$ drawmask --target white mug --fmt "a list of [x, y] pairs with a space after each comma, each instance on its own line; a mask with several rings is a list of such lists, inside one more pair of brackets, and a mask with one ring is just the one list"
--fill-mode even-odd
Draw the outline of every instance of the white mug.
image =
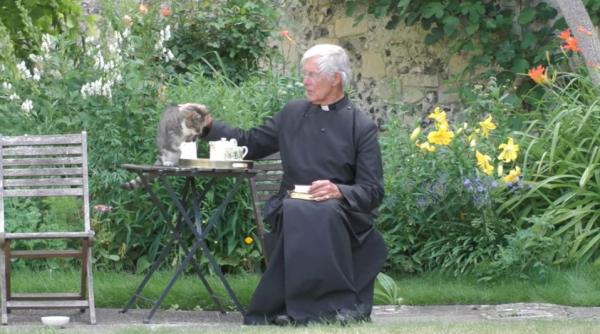
[[236, 146], [232, 147], [228, 147], [225, 151], [225, 160], [243, 160], [245, 156], [246, 156], [248, 152], [248, 148], [245, 146]]
[[191, 142], [182, 142], [180, 146], [181, 156], [180, 154], [180, 159], [197, 159], [197, 145], [195, 141]]

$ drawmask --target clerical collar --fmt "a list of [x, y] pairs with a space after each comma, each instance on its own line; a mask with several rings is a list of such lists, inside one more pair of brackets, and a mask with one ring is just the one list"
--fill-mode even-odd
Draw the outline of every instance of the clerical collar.
[[326, 105], [320, 105], [320, 108], [325, 111], [336, 110], [341, 109], [345, 104], [348, 100], [346, 96], [343, 97], [343, 98], [336, 102], [332, 104]]

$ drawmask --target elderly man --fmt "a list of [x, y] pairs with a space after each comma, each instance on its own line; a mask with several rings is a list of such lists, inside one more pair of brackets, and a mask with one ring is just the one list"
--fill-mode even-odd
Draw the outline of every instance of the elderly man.
[[[377, 127], [369, 117], [358, 110], [343, 93], [351, 77], [350, 63], [345, 50], [337, 45], [319, 44], [307, 50], [302, 59], [306, 100], [291, 101], [279, 112], [260, 126], [248, 130], [236, 129], [215, 121], [204, 140], [216, 140], [222, 137], [236, 138], [239, 144], [248, 147], [247, 159], [256, 159], [280, 151], [284, 175], [279, 193], [267, 202], [265, 209], [265, 220], [271, 227], [271, 233], [266, 237], [270, 262], [253, 296], [244, 319], [245, 324], [298, 324], [316, 322], [369, 320], [373, 300], [374, 279], [384, 263], [387, 251], [381, 235], [372, 227], [373, 212], [381, 202], [384, 194], [381, 157], [377, 137]], [[296, 185], [310, 185], [309, 192], [314, 200], [291, 199], [287, 194]]]

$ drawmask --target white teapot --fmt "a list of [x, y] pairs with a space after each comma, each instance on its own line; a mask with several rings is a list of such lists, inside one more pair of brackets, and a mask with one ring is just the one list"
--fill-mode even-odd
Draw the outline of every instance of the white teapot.
[[226, 138], [222, 138], [218, 141], [209, 141], [210, 153], [210, 160], [227, 160], [227, 152], [233, 148], [237, 148], [237, 140], [234, 138], [227, 140]]

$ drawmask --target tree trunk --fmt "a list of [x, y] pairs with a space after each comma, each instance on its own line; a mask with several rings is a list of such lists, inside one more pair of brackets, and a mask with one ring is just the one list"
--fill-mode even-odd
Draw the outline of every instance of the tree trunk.
[[582, 52], [585, 62], [590, 74], [592, 81], [596, 86], [600, 86], [600, 41], [596, 30], [592, 23], [588, 13], [582, 1], [580, 0], [555, 0], [550, 3], [553, 3], [556, 8], [557, 6], [564, 17], [573, 34], [577, 40]]

